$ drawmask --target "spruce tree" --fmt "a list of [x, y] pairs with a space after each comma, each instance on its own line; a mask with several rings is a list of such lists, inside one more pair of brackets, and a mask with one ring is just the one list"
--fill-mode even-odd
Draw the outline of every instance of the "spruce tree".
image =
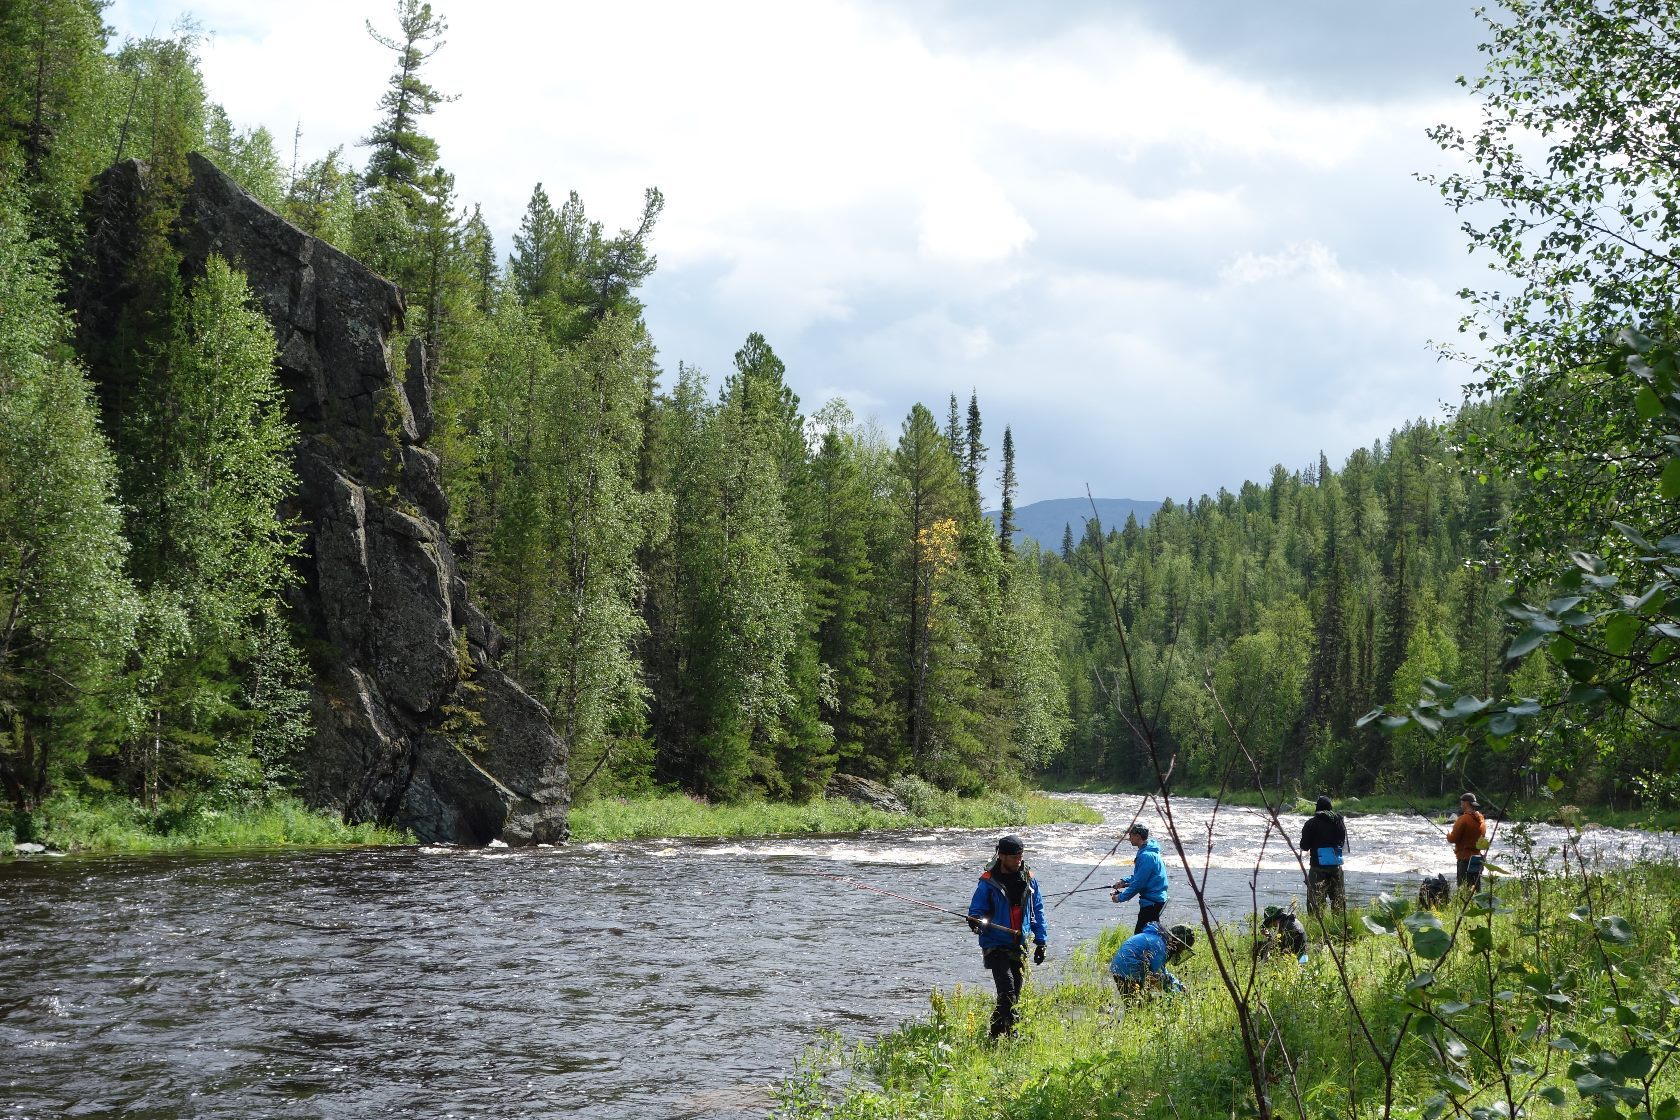
[[982, 470], [985, 462], [987, 449], [982, 440], [982, 421], [976, 393], [972, 391], [968, 408], [962, 454], [965, 480], [978, 509], [980, 502], [979, 488]]
[[[1014, 536], [1019, 528], [1014, 519], [1014, 496], [1017, 486], [1013, 442], [1011, 428], [1006, 425], [1002, 445], [1002, 468], [1000, 478], [1001, 500], [999, 518], [999, 549], [1005, 558], [1012, 557], [1014, 548]], [[1068, 529], [1068, 536], [1064, 541], [1064, 551], [1071, 551], [1071, 529]]]

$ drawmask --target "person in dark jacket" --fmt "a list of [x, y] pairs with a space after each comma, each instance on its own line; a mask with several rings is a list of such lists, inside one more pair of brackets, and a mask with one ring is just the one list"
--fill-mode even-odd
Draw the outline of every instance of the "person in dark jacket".
[[1287, 908], [1269, 904], [1264, 911], [1261, 927], [1261, 936], [1255, 945], [1256, 957], [1289, 956], [1305, 964], [1307, 957], [1307, 932], [1294, 910], [1293, 903]]
[[1140, 902], [1134, 933], [1142, 933], [1150, 922], [1158, 921], [1169, 897], [1167, 876], [1158, 843], [1149, 837], [1149, 829], [1140, 823], [1133, 822], [1126, 836], [1136, 850], [1133, 874], [1116, 882], [1113, 886], [1111, 901], [1122, 903], [1136, 896]]
[[1174, 926], [1171, 931], [1165, 931], [1159, 922], [1152, 922], [1123, 942], [1111, 960], [1109, 971], [1121, 996], [1134, 995], [1148, 988], [1158, 988], [1172, 992], [1185, 991], [1183, 983], [1167, 969], [1167, 965], [1189, 950], [1194, 942], [1194, 930], [1182, 925]]
[[1331, 798], [1322, 795], [1317, 798], [1315, 814], [1304, 824], [1300, 837], [1299, 848], [1308, 853], [1307, 890], [1308, 912], [1318, 916], [1327, 898], [1335, 912], [1345, 917], [1345, 894], [1342, 870], [1343, 857], [1348, 848], [1346, 828], [1342, 816], [1333, 811]]
[[1043, 964], [1047, 947], [1047, 931], [1039, 885], [1024, 861], [1024, 844], [1021, 838], [1012, 834], [997, 840], [995, 857], [982, 873], [968, 908], [968, 927], [978, 934], [984, 965], [992, 974], [997, 996], [991, 1023], [992, 1038], [1012, 1032], [1015, 1021], [1015, 1008], [1023, 985], [1029, 930], [1034, 940], [1033, 964]]

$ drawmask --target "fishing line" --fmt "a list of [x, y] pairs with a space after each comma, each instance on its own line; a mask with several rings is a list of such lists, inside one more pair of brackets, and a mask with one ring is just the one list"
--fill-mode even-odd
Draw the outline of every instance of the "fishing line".
[[1104, 886], [1074, 888], [1074, 889], [1047, 895], [1046, 897], [1061, 899], [1073, 894], [1101, 891], [1112, 892], [1115, 888], [1111, 885], [1102, 885]]
[[970, 921], [1019, 936], [1021, 930], [991, 921], [983, 917], [974, 916], [906, 895], [876, 887], [850, 878], [825, 872], [811, 871], [803, 873], [828, 878], [854, 888], [888, 896], [914, 905]]

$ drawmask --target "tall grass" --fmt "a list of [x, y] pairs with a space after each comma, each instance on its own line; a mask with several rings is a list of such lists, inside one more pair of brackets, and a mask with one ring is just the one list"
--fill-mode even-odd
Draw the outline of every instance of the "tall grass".
[[330, 846], [396, 844], [412, 842], [402, 830], [366, 824], [348, 825], [335, 815], [310, 809], [295, 799], [282, 797], [254, 806], [219, 808], [204, 802], [183, 800], [149, 810], [126, 798], [86, 801], [62, 792], [48, 800], [36, 813], [14, 817], [11, 831], [0, 827], [0, 837], [37, 841], [57, 850], [96, 853], [178, 850], [192, 848], [326, 847]]
[[913, 827], [999, 828], [1063, 822], [1098, 823], [1101, 815], [1080, 803], [1033, 794], [1018, 797], [1002, 794], [979, 798], [963, 798], [927, 787], [925, 791], [909, 789], [908, 813], [890, 813], [844, 800], [820, 799], [804, 804], [769, 802], [714, 804], [687, 795], [675, 794], [632, 800], [609, 798], [574, 806], [569, 818], [572, 840], [585, 842], [664, 837], [738, 837], [801, 834], [829, 834]]
[[[1346, 954], [1347, 988], [1322, 945], [1304, 967], [1286, 959], [1259, 967], [1254, 998], [1266, 1034], [1265, 1068], [1275, 1115], [1294, 1117], [1379, 1117], [1391, 1087], [1393, 1116], [1498, 1116], [1508, 1088], [1520, 1095], [1524, 1116], [1669, 1116], [1680, 1110], [1661, 1102], [1680, 1094], [1674, 997], [1680, 954], [1673, 931], [1680, 920], [1680, 869], [1650, 864], [1590, 877], [1593, 915], [1583, 913], [1581, 883], [1532, 877], [1502, 886], [1496, 903], [1442, 916], [1453, 946], [1429, 969], [1401, 934], [1377, 933], [1356, 915]], [[1253, 1114], [1253, 1090], [1231, 1002], [1200, 951], [1175, 969], [1190, 991], [1122, 1004], [1106, 974], [1106, 963], [1124, 930], [1077, 950], [1053, 979], [1029, 983], [1016, 1036], [994, 1044], [986, 1037], [992, 1000], [989, 985], [932, 993], [928, 1017], [848, 1051], [832, 1041], [813, 1049], [777, 1094], [779, 1120], [913, 1117], [934, 1120], [1227, 1117]], [[1607, 1084], [1641, 1063], [1627, 1054], [1641, 1048], [1655, 1058], [1648, 1084]], [[1398, 1043], [1392, 1085], [1363, 1039], [1365, 1029], [1383, 1046]], [[1220, 931], [1241, 960], [1247, 955], [1243, 931]], [[1625, 1111], [1596, 1111], [1616, 1090], [1628, 1098]], [[1386, 914], [1380, 905], [1367, 913], [1380, 929]], [[1584, 1100], [1582, 1084], [1602, 1096]], [[1411, 915], [1419, 930], [1432, 920]], [[1644, 1092], [1650, 1105], [1631, 1103]]]

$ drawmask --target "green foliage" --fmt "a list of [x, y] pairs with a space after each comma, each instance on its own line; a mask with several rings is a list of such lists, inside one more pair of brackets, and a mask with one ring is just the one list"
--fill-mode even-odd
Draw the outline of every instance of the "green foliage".
[[213, 848], [234, 849], [400, 844], [413, 842], [407, 834], [370, 824], [347, 824], [338, 818], [309, 808], [293, 798], [281, 796], [246, 805], [229, 807], [189, 796], [175, 796], [150, 809], [133, 800], [81, 798], [63, 791], [44, 802], [28, 822], [29, 836], [55, 850], [88, 854]]
[[1675, 314], [1671, 242], [1680, 225], [1680, 197], [1672, 170], [1675, 46], [1680, 40], [1680, 16], [1665, 5], [1634, 2], [1609, 7], [1575, 0], [1539, 0], [1489, 17], [1488, 71], [1472, 84], [1484, 117], [1469, 133], [1444, 125], [1432, 133], [1442, 148], [1467, 154], [1471, 168], [1433, 180], [1449, 204], [1465, 214], [1469, 243], [1510, 279], [1496, 291], [1472, 293], [1464, 327], [1486, 345], [1474, 391], [1496, 394], [1506, 422], [1469, 433], [1469, 460], [1485, 475], [1503, 473], [1525, 480], [1502, 531], [1500, 560], [1517, 578], [1516, 593], [1503, 604], [1518, 629], [1504, 656], [1524, 662], [1519, 690], [1484, 681], [1468, 695], [1451, 680], [1424, 679], [1422, 689], [1394, 697], [1406, 711], [1370, 713], [1388, 729], [1446, 730], [1448, 758], [1492, 752], [1527, 755], [1541, 776], [1607, 774], [1640, 792], [1663, 796], [1651, 777], [1680, 763], [1674, 638], [1680, 634], [1667, 606], [1675, 570], [1675, 497], [1680, 495], [1680, 397], [1676, 397]]
[[[275, 346], [269, 325], [252, 306], [244, 278], [214, 256], [196, 286], [176, 298], [169, 339], [151, 353], [124, 443], [137, 450], [126, 471], [135, 508], [147, 514], [129, 521], [133, 572], [145, 595], [139, 657], [129, 673], [133, 696], [130, 765], [143, 798], [156, 799], [160, 786], [182, 781], [232, 790], [264, 783], [251, 768], [250, 735], [296, 739], [301, 732], [281, 730], [301, 718], [295, 689], [280, 682], [299, 673], [286, 633], [273, 614], [280, 593], [293, 577], [289, 564], [299, 545], [297, 529], [275, 517], [297, 486], [290, 461], [295, 434], [287, 420], [274, 372]], [[248, 670], [263, 666], [262, 679], [242, 684]], [[247, 708], [254, 697], [273, 708]]]
[[419, 75], [424, 65], [442, 46], [447, 23], [421, 0], [398, 0], [396, 11], [398, 36], [381, 35], [368, 21], [367, 32], [376, 43], [397, 55], [397, 61], [379, 105], [384, 115], [361, 143], [372, 148], [365, 179], [369, 188], [392, 187], [417, 191], [439, 157], [436, 141], [419, 130], [423, 120], [451, 98], [437, 91]]
[[750, 800], [717, 805], [682, 793], [630, 799], [613, 797], [586, 801], [575, 806], [569, 820], [574, 841], [587, 842], [668, 837], [739, 837], [856, 832], [868, 829], [913, 828], [997, 828], [1069, 822], [1097, 824], [1099, 816], [1079, 802], [1036, 795], [962, 798], [927, 787], [928, 794], [906, 814], [889, 813], [848, 801], [820, 798], [803, 803]]
[[300, 229], [344, 251], [351, 248], [355, 220], [354, 193], [357, 175], [344, 159], [342, 147], [335, 147], [325, 156], [307, 165], [291, 179], [279, 212]]
[[35, 232], [66, 248], [72, 245], [77, 232], [77, 209], [88, 178], [115, 156], [115, 122], [109, 112], [116, 78], [104, 51], [106, 39], [100, 4], [87, 0], [36, 0], [0, 6], [0, 165], [19, 175], [7, 185], [8, 191], [21, 190], [29, 203], [21, 215]]
[[56, 304], [50, 257], [27, 234], [12, 192], [0, 181], [0, 388], [0, 783], [8, 800], [21, 809], [31, 808], [66, 774], [78, 771], [104, 728], [111, 700], [108, 681], [130, 652], [139, 604], [122, 566], [127, 550], [117, 503], [115, 465], [98, 426], [96, 408], [83, 370], [68, 354], [69, 323]]
[[[1271, 786], [1325, 783], [1344, 794], [1384, 789], [1437, 789], [1444, 773], [1440, 754], [1426, 744], [1391, 745], [1357, 717], [1410, 679], [1469, 670], [1492, 686], [1504, 682], [1497, 648], [1505, 628], [1496, 601], [1504, 591], [1486, 566], [1466, 570], [1464, 557], [1491, 532], [1504, 506], [1496, 489], [1464, 486], [1456, 451], [1468, 434], [1490, 424], [1486, 410], [1468, 409], [1449, 425], [1409, 424], [1372, 448], [1356, 449], [1338, 472], [1323, 458], [1299, 473], [1276, 468], [1269, 482], [1161, 507], [1149, 525], [1116, 530], [1091, 522], [1066, 559], [1056, 552], [1036, 556], [1044, 603], [1053, 604], [1054, 636], [1071, 724], [1067, 751], [1051, 766], [1065, 778], [1136, 784], [1156, 781], [1136, 713], [1153, 727], [1163, 764], [1174, 764], [1174, 780], [1216, 787], [1227, 777], [1245, 785], [1258, 774]], [[1505, 784], [1517, 764], [1507, 759], [1465, 758], [1474, 780]], [[1130, 666], [1118, 640], [1123, 632], [1130, 648]], [[1461, 655], [1461, 639], [1476, 656]]]
[[205, 140], [206, 152], [217, 165], [258, 201], [277, 212], [282, 210], [286, 193], [285, 175], [271, 133], [262, 125], [238, 133], [224, 110], [218, 105], [210, 105]]
[[[1262, 963], [1253, 973], [1252, 997], [1260, 1006], [1269, 1114], [1307, 1117], [1364, 1116], [1667, 1115], [1680, 1083], [1675, 1064], [1675, 961], [1671, 936], [1680, 872], [1668, 865], [1644, 865], [1571, 884], [1530, 865], [1519, 881], [1443, 915], [1413, 912], [1404, 902], [1383, 898], [1366, 911], [1346, 952], [1346, 983], [1322, 947], [1304, 967], [1285, 960]], [[782, 1120], [882, 1117], [1160, 1117], [1254, 1115], [1255, 1105], [1233, 1010], [1204, 951], [1174, 965], [1190, 992], [1118, 1005], [1105, 965], [1126, 931], [1118, 928], [1072, 954], [1051, 981], [1027, 984], [1016, 1037], [1001, 1045], [986, 1038], [991, 996], [986, 985], [932, 993], [929, 1016], [843, 1052], [831, 1044], [812, 1055], [777, 1095]], [[1247, 959], [1246, 932], [1222, 929], [1233, 962]], [[1370, 1046], [1395, 1047], [1392, 1079], [1374, 1059]]]

